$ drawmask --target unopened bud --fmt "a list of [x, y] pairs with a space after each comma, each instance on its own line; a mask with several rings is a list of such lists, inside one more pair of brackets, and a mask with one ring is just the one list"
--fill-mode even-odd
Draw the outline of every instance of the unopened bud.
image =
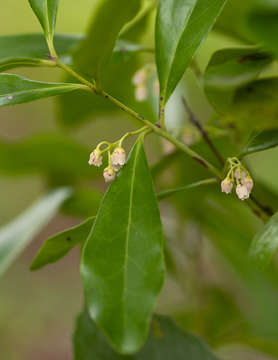
[[147, 74], [145, 70], [143, 69], [141, 69], [137, 71], [134, 75], [132, 79], [132, 83], [136, 86], [144, 85], [146, 82], [147, 78]]
[[230, 194], [232, 190], [233, 186], [233, 182], [229, 178], [225, 178], [221, 183], [221, 188], [223, 193], [224, 191], [226, 194]]
[[111, 166], [109, 166], [105, 168], [103, 174], [104, 178], [106, 183], [112, 182], [115, 178], [116, 177], [116, 173]]
[[141, 102], [146, 100], [147, 98], [147, 89], [145, 85], [140, 85], [136, 87], [135, 92], [135, 97], [137, 101]]
[[115, 171], [119, 171], [123, 166], [126, 162], [126, 155], [125, 150], [121, 147], [117, 147], [114, 151], [111, 157], [111, 164], [113, 168]]
[[253, 189], [254, 183], [251, 177], [249, 176], [247, 176], [243, 181], [243, 185], [245, 185], [246, 186], [249, 193], [251, 193], [252, 189]]
[[236, 188], [236, 192], [239, 199], [241, 200], [245, 200], [249, 198], [250, 191], [249, 193], [247, 186], [245, 185], [238, 184]]
[[244, 180], [246, 178], [246, 174], [245, 171], [241, 170], [238, 168], [237, 168], [234, 173], [235, 178], [237, 181], [242, 180]]
[[102, 160], [103, 158], [101, 154], [101, 151], [97, 149], [95, 149], [90, 155], [89, 164], [92, 165], [99, 167], [102, 165]]

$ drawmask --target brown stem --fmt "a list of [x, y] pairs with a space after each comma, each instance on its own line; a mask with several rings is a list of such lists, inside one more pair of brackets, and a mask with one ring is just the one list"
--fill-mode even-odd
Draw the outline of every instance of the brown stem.
[[199, 121], [194, 115], [188, 105], [185, 98], [183, 96], [182, 98], [182, 102], [184, 106], [185, 110], [189, 116], [189, 119], [194, 126], [199, 130], [202, 136], [208, 145], [211, 150], [218, 160], [221, 166], [223, 166], [225, 165], [225, 161], [224, 159], [218, 151], [210, 138], [207, 132]]

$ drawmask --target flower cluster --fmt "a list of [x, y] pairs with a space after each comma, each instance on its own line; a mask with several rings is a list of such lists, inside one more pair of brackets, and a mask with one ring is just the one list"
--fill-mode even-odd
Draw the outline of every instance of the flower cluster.
[[[110, 150], [110, 149], [113, 144], [109, 144], [105, 142], [99, 144], [95, 150], [90, 154], [89, 164], [92, 165], [99, 167], [102, 165], [103, 158], [103, 154], [104, 152], [108, 152], [108, 165], [104, 170], [103, 174], [105, 182], [112, 182], [115, 178], [118, 171], [123, 167], [126, 162], [126, 155], [125, 151], [121, 146], [117, 146], [111, 155]], [[101, 146], [104, 144], [109, 145], [103, 150], [101, 150]]]
[[[148, 95], [148, 81], [150, 74], [153, 70], [150, 68], [146, 67], [137, 71], [134, 75], [132, 79], [132, 82], [135, 87], [135, 97], [137, 101], [142, 102], [146, 100]], [[159, 83], [157, 79], [156, 79], [153, 84], [153, 92], [155, 96], [159, 96], [159, 90], [160, 92]]]
[[252, 190], [254, 184], [249, 172], [245, 169], [237, 158], [229, 158], [228, 160], [229, 170], [227, 175], [223, 181], [222, 180], [221, 187], [222, 191], [229, 195], [232, 191], [234, 183], [236, 184], [236, 194], [240, 200], [244, 200], [248, 199]]

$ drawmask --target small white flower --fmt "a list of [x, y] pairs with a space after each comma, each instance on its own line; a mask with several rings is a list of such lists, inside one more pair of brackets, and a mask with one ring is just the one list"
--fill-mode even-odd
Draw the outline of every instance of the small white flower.
[[99, 167], [102, 165], [102, 160], [103, 158], [101, 154], [100, 150], [96, 149], [90, 154], [89, 164], [92, 165]]
[[121, 147], [117, 147], [114, 151], [111, 157], [111, 164], [113, 168], [115, 171], [119, 171], [124, 165], [126, 162], [126, 155], [125, 150]]
[[147, 98], [147, 89], [145, 85], [140, 85], [136, 87], [135, 92], [135, 97], [138, 102], [142, 102], [146, 100]]
[[242, 180], [246, 178], [246, 174], [245, 171], [241, 170], [238, 168], [237, 168], [234, 173], [235, 178], [238, 182], [240, 179]]
[[146, 82], [147, 78], [147, 74], [145, 70], [143, 69], [141, 69], [137, 71], [134, 75], [132, 79], [132, 83], [136, 86], [144, 85]]
[[116, 177], [116, 173], [111, 166], [109, 166], [105, 168], [103, 173], [104, 179], [106, 183], [112, 182], [115, 178]]
[[249, 193], [250, 194], [253, 188], [254, 184], [254, 183], [251, 177], [249, 176], [247, 176], [243, 181], [243, 185], [245, 185], [246, 186]]
[[225, 192], [226, 194], [230, 194], [232, 190], [233, 186], [233, 182], [228, 178], [226, 178], [221, 182], [221, 186], [222, 192]]
[[245, 186], [247, 185], [244, 185], [238, 184], [236, 188], [236, 192], [239, 199], [241, 200], [245, 200], [249, 198], [249, 196], [250, 192], [249, 192], [247, 187]]

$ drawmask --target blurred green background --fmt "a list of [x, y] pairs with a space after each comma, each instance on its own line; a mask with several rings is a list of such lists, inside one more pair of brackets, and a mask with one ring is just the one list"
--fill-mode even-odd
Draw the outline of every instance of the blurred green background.
[[[221, 261], [215, 251], [194, 222], [187, 221], [186, 226], [180, 226], [175, 207], [163, 202], [161, 206], [167, 240], [171, 239], [171, 250], [176, 260], [175, 276], [169, 274], [158, 307], [159, 312], [175, 315], [186, 328], [204, 337], [222, 359], [230, 360], [234, 359], [255, 360], [272, 359], [277, 350], [273, 343], [267, 345], [256, 337], [248, 337], [244, 318], [241, 313], [247, 304], [242, 305], [242, 301], [233, 295], [238, 289], [233, 282], [233, 275]], [[4, 360], [33, 360], [37, 359], [66, 360], [71, 359], [71, 336], [75, 316], [81, 308], [83, 302], [79, 273], [79, 250], [75, 249], [72, 253], [60, 262], [34, 273], [28, 269], [36, 252], [46, 237], [77, 223], [78, 219], [59, 214], [33, 242], [0, 280], [0, 358]], [[62, 134], [66, 132], [67, 136], [91, 147], [103, 139], [114, 140], [134, 125], [123, 115], [119, 114], [100, 116], [73, 130], [64, 130], [55, 119], [56, 110], [55, 99], [48, 99], [0, 109], [0, 137], [12, 143], [39, 133], [53, 133]], [[46, 189], [46, 179], [39, 175], [12, 177], [0, 174], [0, 225], [5, 224], [34, 201]], [[29, 7], [27, 0], [10, 0], [1, 6], [0, 35], [10, 34], [40, 32], [40, 26]], [[61, 0], [57, 24], [57, 32], [70, 33], [84, 33], [93, 4], [92, 0]], [[249, 156], [250, 171], [254, 175], [278, 195], [278, 169], [274, 166], [278, 153], [277, 149]], [[189, 70], [186, 76], [187, 82], [187, 90], [193, 110], [204, 123], [214, 112], [205, 99], [200, 87]], [[203, 71], [213, 52], [218, 49], [241, 44], [236, 40], [213, 31], [199, 52], [196, 59]], [[43, 69], [17, 69], [15, 72], [33, 79], [49, 81], [58, 81], [61, 77], [59, 70]], [[234, 219], [238, 210], [246, 215], [244, 227], [250, 227], [250, 235], [262, 225], [241, 204], [234, 207]], [[148, 142], [148, 147], [153, 149], [150, 160], [153, 164], [158, 158], [158, 140]], [[98, 189], [105, 189], [101, 181], [98, 184]], [[263, 355], [263, 351], [266, 346], [268, 355]], [[257, 350], [250, 348], [256, 343]], [[226, 321], [224, 331], [222, 319]], [[149, 43], [150, 39], [146, 37], [145, 41]], [[202, 251], [198, 251], [201, 243]]]

